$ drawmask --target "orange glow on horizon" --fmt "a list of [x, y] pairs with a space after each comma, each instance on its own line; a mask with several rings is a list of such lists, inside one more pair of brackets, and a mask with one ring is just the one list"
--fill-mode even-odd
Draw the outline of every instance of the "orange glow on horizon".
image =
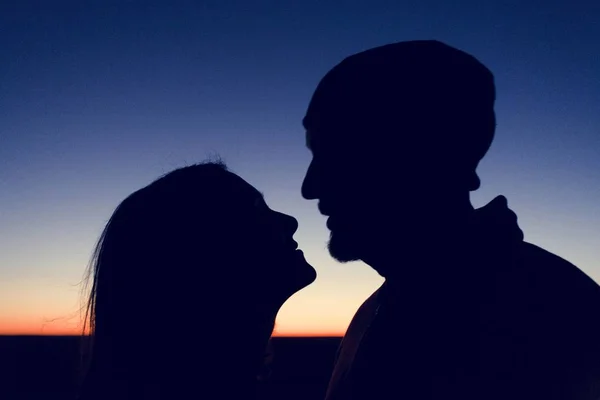
[[[5, 325], [0, 331], [0, 336], [77, 336], [81, 335], [81, 328], [52, 328], [48, 327], [44, 329], [40, 329], [39, 326], [28, 326], [21, 324], [8, 328]], [[345, 333], [342, 331], [318, 331], [314, 330], [298, 331], [288, 331], [278, 332], [276, 328], [272, 336], [277, 337], [342, 337]], [[85, 331], [89, 334], [89, 329]]]
[[[27, 330], [4, 330], [0, 332], [0, 337], [3, 336], [80, 336], [80, 332], [71, 330], [69, 331], [45, 331], [43, 332]], [[296, 333], [274, 333], [271, 337], [292, 338], [310, 338], [343, 337], [345, 333], [339, 332], [300, 332]]]
[[345, 333], [341, 332], [301, 332], [297, 333], [275, 333], [271, 336], [276, 337], [299, 337], [297, 338], [304, 337], [343, 337]]
[[312, 329], [300, 330], [282, 329], [276, 326], [273, 332], [272, 336], [275, 337], [340, 337], [344, 336], [345, 330], [333, 330], [329, 329], [325, 330], [320, 330]]

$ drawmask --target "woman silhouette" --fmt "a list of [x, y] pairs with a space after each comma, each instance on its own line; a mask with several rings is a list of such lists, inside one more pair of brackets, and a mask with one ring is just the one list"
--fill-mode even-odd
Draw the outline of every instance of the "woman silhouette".
[[316, 276], [314, 269], [307, 263], [292, 237], [298, 226], [294, 218], [270, 209], [260, 192], [238, 176], [228, 171], [224, 164], [211, 162], [182, 168], [168, 174], [126, 198], [116, 209], [100, 237], [88, 272], [91, 285], [86, 320], [90, 329], [88, 364], [80, 396], [81, 400], [110, 399], [154, 399], [191, 397], [217, 399], [252, 398], [256, 397], [257, 379], [278, 310], [291, 295], [313, 282]]

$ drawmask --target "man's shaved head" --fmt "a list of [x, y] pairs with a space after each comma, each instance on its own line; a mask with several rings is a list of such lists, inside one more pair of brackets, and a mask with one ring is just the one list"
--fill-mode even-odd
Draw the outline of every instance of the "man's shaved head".
[[[479, 188], [480, 182], [476, 172], [477, 165], [490, 147], [495, 131], [495, 88], [493, 75], [485, 66], [471, 55], [437, 41], [409, 41], [382, 46], [347, 57], [327, 73], [315, 90], [303, 122], [306, 129], [307, 143], [313, 156], [302, 187], [303, 196], [308, 199], [318, 199], [321, 212], [329, 217], [328, 225], [331, 231], [330, 252], [340, 261], [363, 259], [364, 245], [389, 240], [392, 236], [383, 233], [391, 230], [404, 234], [427, 236], [434, 219], [470, 207], [469, 192]], [[396, 242], [377, 246], [398, 246]]]
[[[427, 147], [414, 154], [421, 156], [425, 151], [443, 161], [464, 164], [460, 166], [473, 172], [492, 142], [495, 129], [495, 116], [494, 112], [495, 90], [493, 74], [485, 66], [471, 55], [437, 41], [409, 41], [391, 44], [375, 48], [347, 57], [326, 74], [315, 91], [303, 122], [308, 130], [335, 130], [344, 134], [349, 141], [354, 133], [361, 146], [368, 146], [374, 139], [380, 144], [392, 145], [398, 143], [408, 146]], [[480, 185], [473, 180], [468, 188], [473, 191]], [[362, 136], [368, 133], [369, 141]]]

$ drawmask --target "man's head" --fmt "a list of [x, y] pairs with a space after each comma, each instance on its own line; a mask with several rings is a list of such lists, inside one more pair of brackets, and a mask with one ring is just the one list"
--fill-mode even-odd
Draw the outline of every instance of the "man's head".
[[430, 230], [442, 213], [451, 210], [454, 204], [464, 200], [468, 203], [468, 193], [480, 187], [475, 169], [492, 142], [495, 128], [494, 100], [495, 94], [493, 75], [484, 65], [466, 53], [436, 41], [408, 41], [374, 48], [346, 58], [326, 74], [315, 91], [303, 122], [306, 132], [307, 145], [313, 154], [302, 188], [303, 198], [318, 199], [321, 212], [329, 216], [328, 225], [331, 231], [330, 253], [340, 261], [364, 259], [365, 246], [394, 246], [397, 251], [405, 244], [417, 240]]

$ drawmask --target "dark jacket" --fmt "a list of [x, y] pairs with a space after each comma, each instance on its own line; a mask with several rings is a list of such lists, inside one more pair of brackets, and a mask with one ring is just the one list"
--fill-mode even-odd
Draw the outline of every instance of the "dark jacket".
[[436, 272], [421, 284], [410, 284], [390, 278], [358, 310], [339, 350], [337, 364], [328, 391], [327, 400], [429, 399], [528, 400], [570, 399], [581, 400], [600, 400], [600, 287], [574, 265], [536, 246], [523, 241], [523, 235], [516, 222], [516, 215], [508, 209], [505, 198], [498, 197], [488, 205], [475, 211], [467, 250], [450, 255], [440, 254], [438, 260], [442, 266], [420, 266]]

